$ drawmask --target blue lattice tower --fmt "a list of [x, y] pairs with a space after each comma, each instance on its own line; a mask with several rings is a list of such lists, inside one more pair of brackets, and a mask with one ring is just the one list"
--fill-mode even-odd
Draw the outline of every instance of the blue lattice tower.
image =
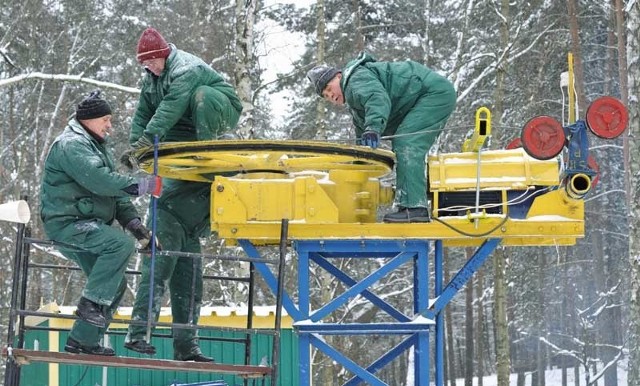
[[[430, 342], [434, 343], [435, 357], [435, 385], [444, 385], [444, 330], [443, 309], [479, 268], [499, 243], [501, 239], [490, 239], [484, 242], [448, 284], [443, 283], [443, 242], [439, 240], [432, 243], [428, 240], [346, 240], [297, 240], [292, 244], [297, 254], [298, 264], [298, 303], [294, 302], [288, 295], [284, 296], [284, 306], [295, 321], [295, 327], [299, 336], [300, 386], [312, 385], [311, 349], [316, 348], [355, 375], [343, 385], [356, 385], [362, 382], [372, 385], [388, 385], [376, 376], [377, 372], [396, 358], [410, 349], [414, 350], [414, 378], [417, 385], [430, 385]], [[393, 335], [405, 337], [400, 343], [390, 349], [366, 367], [362, 367], [327, 343], [323, 336], [330, 335], [350, 336], [361, 335]], [[413, 299], [412, 312], [407, 315], [385, 300], [373, 293], [370, 289], [384, 277], [405, 264], [412, 266], [413, 282]], [[322, 320], [357, 295], [364, 298], [393, 321], [382, 323], [327, 323]], [[310, 274], [313, 263], [333, 276], [347, 289], [335, 298], [313, 310], [310, 304], [319, 304], [310, 287]], [[346, 258], [361, 259], [384, 259], [384, 263], [363, 278], [357, 280], [329, 260]], [[257, 268], [272, 289], [277, 284], [275, 278], [264, 264], [256, 264]], [[258, 251], [248, 240], [241, 240], [240, 244], [251, 257], [259, 257]], [[429, 294], [430, 263], [434, 274], [433, 293]]]

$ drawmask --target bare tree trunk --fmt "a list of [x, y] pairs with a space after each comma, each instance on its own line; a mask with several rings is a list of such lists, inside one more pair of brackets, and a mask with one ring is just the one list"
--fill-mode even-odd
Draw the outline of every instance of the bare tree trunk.
[[568, 13], [572, 50], [574, 57], [575, 88], [576, 88], [578, 105], [578, 112], [583, 112], [586, 108], [586, 98], [584, 88], [584, 74], [581, 53], [581, 49], [579, 33], [579, 27], [577, 13], [577, 5], [576, 0], [567, 0], [568, 9]]
[[[465, 288], [465, 364], [465, 386], [473, 386], [474, 364], [474, 332], [473, 309], [473, 282], [469, 281]], [[473, 255], [473, 251], [467, 247], [466, 254], [467, 259]]]
[[[470, 7], [466, 6], [462, 7], [465, 9], [464, 25], [461, 29], [456, 31], [457, 40], [455, 53], [454, 56], [454, 63], [453, 68], [463, 68], [462, 64], [465, 60], [464, 58], [465, 54], [464, 41], [466, 40], [469, 33], [469, 25], [473, 22], [471, 14], [473, 9], [473, 4], [473, 0], [467, 0], [472, 6]], [[457, 87], [458, 83], [458, 71], [454, 71], [451, 76], [451, 80]], [[427, 66], [430, 62], [426, 62]]]
[[424, 33], [422, 41], [423, 55], [423, 63], [428, 66], [430, 65], [431, 51], [431, 44], [432, 40], [430, 35], [431, 29], [431, 11], [433, 7], [432, 0], [424, 0], [423, 14], [424, 24]]
[[507, 289], [506, 280], [506, 272], [504, 250], [496, 250], [493, 257], [494, 273], [494, 312], [496, 328], [496, 338], [497, 376], [497, 386], [509, 386], [510, 380], [510, 351], [508, 333], [508, 324], [506, 310], [506, 293]]
[[[617, 38], [619, 78], [621, 96], [621, 100], [625, 107], [629, 105], [628, 87], [627, 60], [625, 36], [625, 24], [623, 12], [624, 5], [622, 0], [615, 0], [616, 30]], [[630, 208], [631, 204], [631, 179], [629, 167], [625, 167], [624, 183], [627, 201], [627, 207]], [[629, 130], [626, 130], [623, 135], [623, 156], [625, 165], [629, 165], [630, 159], [629, 136]], [[638, 51], [630, 51], [635, 57], [637, 61]]]
[[[506, 307], [507, 297], [507, 290], [505, 261], [504, 250], [498, 248], [494, 253], [493, 261], [494, 273], [494, 314], [495, 322], [496, 358], [497, 382], [497, 386], [508, 386], [510, 383], [510, 352], [508, 327]], [[507, 70], [507, 62], [505, 59], [502, 63], [498, 63], [498, 68], [496, 74], [496, 88], [494, 92], [494, 118], [496, 122], [501, 123], [504, 110], [503, 104], [504, 86]], [[501, 5], [502, 21], [500, 28], [500, 43], [502, 49], [508, 49], [509, 41], [510, 6], [508, 0], [501, 0]], [[506, 58], [509, 55], [502, 55]]]
[[354, 15], [354, 20], [356, 24], [356, 30], [357, 32], [355, 36], [355, 46], [358, 52], [359, 52], [365, 49], [365, 40], [362, 28], [362, 22], [361, 13], [360, 0], [352, 0], [352, 4]]
[[[497, 64], [496, 77], [496, 87], [494, 91], [494, 104], [493, 119], [499, 124], [501, 124], [504, 110], [504, 86], [508, 68], [508, 61], [507, 63], [508, 54], [506, 55], [497, 55], [506, 59]], [[509, 50], [509, 25], [510, 19], [509, 0], [501, 0], [501, 12], [502, 16], [501, 20], [503, 21], [500, 25], [500, 50]]]
[[604, 82], [603, 93], [605, 95], [612, 95], [614, 76], [614, 67], [617, 57], [616, 48], [616, 14], [615, 10], [616, 0], [610, 0], [611, 8], [610, 17], [611, 27], [607, 33], [606, 69]]
[[[597, 328], [597, 342], [604, 343], [596, 345], [597, 357], [602, 359], [605, 365], [615, 358], [617, 351], [610, 348], [619, 343], [616, 336], [618, 328], [612, 326], [620, 326], [620, 320], [616, 320], [615, 308], [611, 308], [601, 314], [598, 324], [601, 328]], [[598, 293], [607, 293], [616, 283], [618, 276], [612, 270], [609, 258], [605, 254], [604, 248], [605, 242], [602, 233], [596, 232], [593, 234], [594, 240], [595, 273], [594, 274], [597, 286]], [[605, 370], [604, 381], [604, 386], [617, 386], [617, 366], [610, 366]], [[604, 229], [604, 224], [597, 228]], [[601, 218], [598, 218], [598, 222], [602, 222]]]
[[254, 137], [254, 110], [252, 85], [250, 69], [254, 60], [253, 53], [253, 44], [256, 7], [257, 1], [253, 0], [236, 0], [236, 55], [235, 74], [236, 90], [243, 106], [243, 117], [238, 126], [238, 133], [241, 137], [246, 139]]
[[540, 254], [538, 259], [539, 263], [538, 276], [538, 312], [539, 316], [537, 323], [538, 343], [537, 341], [536, 360], [537, 386], [545, 386], [546, 353], [546, 346], [542, 343], [541, 339], [545, 334], [545, 329], [544, 310], [547, 309], [544, 296], [545, 292], [545, 277], [544, 270], [546, 266], [546, 258], [544, 254]]
[[[640, 217], [640, 158], [634, 156], [629, 162], [629, 174], [632, 178], [630, 185], [630, 209], [631, 213], [629, 259], [631, 267], [631, 293], [629, 309], [630, 319], [628, 350], [630, 354], [629, 360], [628, 385], [640, 386], [640, 318], [637, 317], [640, 313], [640, 225], [638, 221]], [[640, 2], [636, 1], [628, 8], [627, 23], [627, 32], [628, 40], [626, 49], [629, 57], [634, 59], [628, 64], [628, 80], [629, 100], [634, 102], [628, 104], [629, 110], [629, 126], [632, 131], [629, 135], [629, 154], [640, 154], [640, 107], [638, 103], [640, 96], [640, 64], [638, 60], [638, 52], [640, 52]]]
[[[563, 286], [562, 293], [561, 307], [560, 318], [560, 324], [561, 332], [564, 333], [568, 330], [567, 325], [567, 306], [569, 302], [568, 290], [568, 286]], [[568, 374], [567, 370], [568, 366], [568, 361], [566, 356], [561, 356], [560, 360], [561, 362], [561, 368], [562, 386], [567, 386], [568, 380]], [[561, 255], [562, 271], [562, 275], [561, 277], [562, 283], [567, 283], [568, 277], [568, 266], [567, 262], [568, 258], [566, 253]]]
[[[317, 19], [316, 30], [316, 42], [317, 48], [316, 55], [318, 64], [322, 64], [325, 62], [326, 40], [325, 9], [325, 0], [318, 0], [316, 4], [316, 15]], [[316, 138], [320, 140], [327, 140], [327, 135], [326, 130], [327, 126], [326, 117], [326, 101], [322, 98], [320, 98], [316, 108]]]
[[[445, 350], [448, 366], [446, 373], [447, 374], [450, 386], [455, 386], [456, 382], [454, 338], [454, 335], [452, 319], [452, 310], [453, 305], [449, 304], [445, 309], [445, 321], [447, 338], [446, 351]], [[444, 277], [445, 283], [449, 283], [450, 279], [450, 269], [448, 249], [445, 249], [444, 264]]]
[[478, 270], [476, 275], [477, 279], [476, 291], [477, 305], [476, 332], [477, 369], [476, 374], [478, 378], [477, 386], [483, 386], [484, 366], [484, 303], [483, 299], [484, 291], [484, 272], [482, 268]]

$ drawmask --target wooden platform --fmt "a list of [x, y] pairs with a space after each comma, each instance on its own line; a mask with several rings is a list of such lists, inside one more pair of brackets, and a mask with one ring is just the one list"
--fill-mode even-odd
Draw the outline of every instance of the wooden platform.
[[221, 374], [232, 374], [247, 378], [258, 378], [271, 375], [273, 368], [264, 366], [252, 366], [186, 361], [179, 361], [160, 359], [153, 359], [82, 354], [77, 354], [19, 349], [3, 347], [2, 357], [11, 358], [19, 365], [25, 365], [35, 362], [55, 363], [113, 367], [136, 368], [156, 370], [169, 370], [189, 372], [201, 372]]

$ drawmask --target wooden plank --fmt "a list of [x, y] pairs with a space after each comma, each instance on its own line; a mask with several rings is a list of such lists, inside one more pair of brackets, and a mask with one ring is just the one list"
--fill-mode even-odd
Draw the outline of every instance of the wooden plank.
[[72, 364], [113, 367], [138, 368], [156, 370], [166, 370], [192, 372], [201, 372], [223, 374], [232, 374], [249, 378], [257, 378], [271, 375], [272, 367], [236, 365], [187, 361], [176, 361], [172, 360], [93, 355], [87, 354], [77, 354], [58, 352], [39, 351], [13, 348], [9, 350], [4, 346], [3, 357], [12, 358], [20, 365], [26, 365], [32, 362], [38, 362]]

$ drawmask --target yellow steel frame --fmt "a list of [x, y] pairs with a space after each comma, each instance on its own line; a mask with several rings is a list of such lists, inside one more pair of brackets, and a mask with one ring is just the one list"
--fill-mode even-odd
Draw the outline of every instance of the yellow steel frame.
[[[300, 141], [280, 141], [279, 147], [291, 145], [289, 150], [271, 149], [269, 141], [214, 141], [191, 143], [166, 143], [159, 146], [159, 176], [179, 179], [212, 182], [211, 230], [232, 243], [238, 239], [247, 239], [259, 244], [270, 244], [279, 242], [281, 218], [289, 218], [289, 238], [295, 239], [439, 239], [449, 246], [474, 246], [489, 238], [501, 238], [503, 245], [570, 245], [584, 235], [583, 200], [568, 197], [564, 190], [559, 190], [559, 163], [555, 159], [544, 161], [533, 159], [520, 149], [444, 154], [429, 158], [430, 190], [437, 208], [439, 194], [460, 191], [475, 191], [478, 180], [480, 190], [501, 190], [504, 215], [488, 215], [471, 219], [464, 216], [441, 217], [430, 223], [392, 224], [376, 222], [379, 207], [391, 201], [392, 191], [378, 180], [392, 170], [387, 160], [394, 158], [391, 152], [362, 147]], [[514, 190], [528, 192], [542, 187], [547, 190], [534, 198], [526, 218], [516, 219], [508, 217], [507, 192]], [[141, 167], [148, 171], [153, 169], [150, 149], [137, 152]]]

